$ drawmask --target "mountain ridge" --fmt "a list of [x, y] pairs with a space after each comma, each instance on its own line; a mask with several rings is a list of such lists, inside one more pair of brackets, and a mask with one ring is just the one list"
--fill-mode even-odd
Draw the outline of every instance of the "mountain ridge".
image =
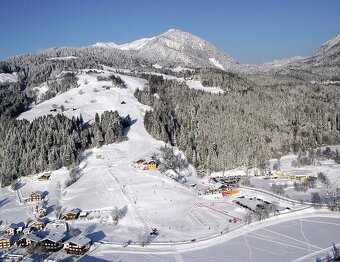
[[139, 57], [150, 60], [151, 62], [165, 67], [170, 66], [174, 67], [178, 66], [197, 67], [214, 67], [225, 70], [226, 69], [230, 69], [239, 63], [235, 59], [221, 51], [207, 41], [190, 33], [175, 29], [171, 29], [157, 36], [149, 38], [143, 38], [132, 42], [119, 45], [112, 42], [106, 43], [97, 43], [93, 45], [98, 47], [115, 48], [132, 52]]

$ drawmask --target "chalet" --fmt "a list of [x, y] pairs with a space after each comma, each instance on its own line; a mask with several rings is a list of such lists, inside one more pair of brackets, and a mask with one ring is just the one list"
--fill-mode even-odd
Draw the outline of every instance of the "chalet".
[[22, 233], [23, 229], [24, 229], [25, 225], [24, 223], [17, 223], [19, 224], [12, 223], [11, 225], [4, 230], [4, 233], [8, 235], [14, 235], [20, 233]]
[[229, 187], [227, 185], [223, 185], [219, 187], [218, 190], [219, 192], [228, 191], [229, 191]]
[[0, 249], [9, 249], [12, 244], [14, 243], [14, 239], [13, 235], [4, 235], [0, 236]]
[[41, 175], [38, 177], [39, 182], [40, 181], [45, 181], [50, 179], [51, 175], [50, 173], [45, 173]]
[[65, 250], [68, 254], [81, 255], [85, 254], [89, 249], [91, 245], [92, 241], [88, 238], [83, 236], [76, 236], [67, 241], [64, 245], [64, 248]]
[[40, 218], [45, 217], [47, 214], [47, 210], [45, 208], [41, 208], [38, 210], [38, 214]]
[[44, 199], [43, 193], [38, 191], [37, 192], [33, 192], [29, 195], [28, 199], [26, 199], [27, 202], [42, 201], [40, 200]]
[[29, 235], [24, 235], [17, 241], [17, 245], [21, 247], [26, 247], [31, 245], [32, 244], [37, 244], [41, 239], [41, 238], [33, 234], [27, 234]]
[[88, 212], [86, 211], [82, 211], [81, 213], [80, 211], [79, 218], [86, 218], [88, 216]]
[[45, 228], [46, 224], [48, 223], [48, 219], [35, 219], [37, 220], [33, 220], [28, 226], [29, 227], [31, 231], [41, 230]]
[[152, 160], [149, 161], [144, 163], [144, 170], [155, 170], [157, 169], [157, 165], [156, 161]]
[[69, 211], [62, 216], [63, 219], [68, 220], [74, 220], [78, 218], [81, 211], [79, 208], [74, 208], [76, 209], [71, 209], [73, 210]]
[[60, 250], [63, 246], [63, 241], [65, 237], [65, 235], [56, 233], [48, 235], [39, 242], [41, 246], [43, 246], [46, 250], [51, 251], [56, 251]]
[[124, 101], [122, 101], [121, 104], [126, 104], [126, 102]]

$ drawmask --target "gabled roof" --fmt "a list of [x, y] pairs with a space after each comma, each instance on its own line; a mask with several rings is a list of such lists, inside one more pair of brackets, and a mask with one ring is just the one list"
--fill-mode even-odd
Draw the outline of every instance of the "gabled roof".
[[49, 220], [48, 218], [37, 218], [39, 219], [35, 219], [29, 223], [29, 226], [31, 226], [37, 223], [41, 223], [46, 224], [50, 221]]
[[11, 240], [14, 236], [13, 235], [9, 235], [5, 234], [0, 236], [0, 240], [3, 239]]
[[57, 233], [52, 233], [54, 234], [51, 234], [42, 239], [41, 241], [48, 240], [49, 240], [56, 243], [57, 242], [64, 239], [65, 237], [65, 235]]
[[33, 192], [29, 195], [33, 195], [33, 194], [37, 195], [41, 195], [42, 197], [43, 193], [44, 192], [38, 191], [34, 191], [36, 192]]
[[39, 174], [38, 178], [46, 177], [50, 177], [51, 175], [51, 173], [45, 173], [40, 175]]
[[16, 229], [20, 227], [23, 227], [21, 228], [25, 227], [25, 224], [22, 222], [18, 223], [11, 223], [9, 227], [6, 228], [9, 228]]
[[81, 211], [79, 208], [75, 208], [69, 211], [66, 211], [64, 215], [68, 214], [69, 213], [79, 214]]
[[42, 239], [34, 234], [29, 234], [27, 235], [22, 235], [24, 236], [20, 237], [20, 241], [22, 239], [26, 239], [36, 242], [38, 242]]
[[67, 243], [71, 243], [75, 244], [79, 246], [83, 246], [89, 243], [91, 243], [91, 239], [84, 236], [78, 235], [80, 236], [76, 236], [72, 238], [65, 242]]

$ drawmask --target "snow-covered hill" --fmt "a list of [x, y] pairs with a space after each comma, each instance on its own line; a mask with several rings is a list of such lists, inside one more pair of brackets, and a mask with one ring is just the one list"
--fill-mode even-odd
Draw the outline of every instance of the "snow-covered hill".
[[139, 57], [161, 66], [170, 67], [184, 66], [185, 67], [214, 67], [225, 70], [227, 69], [231, 69], [238, 64], [234, 59], [222, 52], [208, 42], [192, 34], [175, 29], [172, 29], [156, 37], [141, 39], [130, 43], [119, 45], [112, 43], [96, 43], [94, 46], [113, 48], [124, 50], [128, 50], [134, 53]]

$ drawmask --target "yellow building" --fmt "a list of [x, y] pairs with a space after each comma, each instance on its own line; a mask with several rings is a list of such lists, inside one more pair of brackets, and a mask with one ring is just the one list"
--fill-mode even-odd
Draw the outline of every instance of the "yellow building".
[[152, 160], [144, 164], [144, 170], [156, 170], [157, 168], [157, 163], [154, 161]]

